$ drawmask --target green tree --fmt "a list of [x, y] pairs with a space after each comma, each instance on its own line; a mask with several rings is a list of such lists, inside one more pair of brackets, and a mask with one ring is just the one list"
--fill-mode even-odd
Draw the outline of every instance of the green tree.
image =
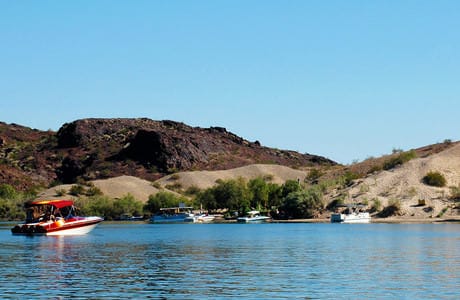
[[302, 189], [298, 181], [296, 180], [288, 180], [282, 185], [281, 196], [283, 198], [287, 197], [290, 193], [299, 191]]
[[150, 195], [148, 200], [144, 208], [147, 211], [154, 214], [160, 211], [160, 208], [172, 207], [176, 207], [179, 206], [179, 203], [187, 203], [189, 199], [183, 198], [185, 197], [178, 196], [170, 192], [160, 191], [154, 195]]
[[273, 183], [269, 183], [268, 186], [268, 204], [270, 208], [277, 208], [281, 205], [282, 197], [282, 186]]
[[318, 189], [312, 188], [307, 190], [301, 190], [292, 192], [285, 197], [281, 208], [284, 213], [286, 217], [299, 218], [309, 218], [313, 217], [315, 212], [323, 206], [322, 201], [323, 194]]
[[220, 181], [213, 189], [214, 196], [218, 203], [219, 208], [227, 208], [231, 210], [235, 210], [241, 213], [244, 213], [249, 210], [250, 206], [250, 193], [243, 178], [238, 178], [224, 181]]
[[251, 200], [251, 206], [254, 207], [261, 207], [266, 208], [268, 207], [269, 187], [268, 185], [263, 178], [259, 177], [258, 178], [252, 179], [248, 182], [248, 188], [252, 195]]
[[214, 210], [220, 208], [221, 208], [216, 200], [214, 193], [214, 188], [210, 188], [205, 190], [198, 193], [196, 200], [195, 200], [197, 204], [207, 210]]
[[139, 215], [143, 214], [143, 203], [135, 199], [134, 196], [128, 193], [128, 194], [119, 199], [116, 199], [113, 204], [113, 218], [117, 218], [124, 214], [133, 215]]
[[80, 199], [76, 202], [76, 206], [78, 207], [83, 215], [89, 215], [102, 216], [106, 219], [112, 219], [114, 215], [113, 203], [112, 199], [106, 196], [94, 196], [92, 197], [84, 198]]

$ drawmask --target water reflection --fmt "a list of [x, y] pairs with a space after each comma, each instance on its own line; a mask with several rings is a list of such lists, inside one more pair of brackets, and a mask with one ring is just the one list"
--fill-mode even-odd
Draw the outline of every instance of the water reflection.
[[5, 231], [0, 231], [0, 298], [9, 298], [134, 298], [196, 299], [208, 296], [212, 298], [330, 298], [451, 298], [458, 295], [460, 234], [457, 225], [393, 225], [375, 224], [354, 226], [327, 224], [195, 225], [123, 225], [107, 223], [98, 227], [89, 235], [78, 237], [14, 237]]

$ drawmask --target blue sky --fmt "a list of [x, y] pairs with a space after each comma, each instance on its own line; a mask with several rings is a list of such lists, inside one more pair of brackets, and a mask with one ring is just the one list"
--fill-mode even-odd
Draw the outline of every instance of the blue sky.
[[406, 150], [449, 139], [460, 139], [460, 1], [353, 1], [294, 1], [245, 0], [181, 1], [18, 1], [0, 0], [0, 121], [19, 124], [43, 130], [57, 130], [63, 124], [80, 118], [99, 117], [146, 117], [157, 120], [169, 119], [200, 127], [221, 126], [251, 141], [259, 140], [265, 146], [321, 155], [343, 163], [389, 153], [395, 148]]

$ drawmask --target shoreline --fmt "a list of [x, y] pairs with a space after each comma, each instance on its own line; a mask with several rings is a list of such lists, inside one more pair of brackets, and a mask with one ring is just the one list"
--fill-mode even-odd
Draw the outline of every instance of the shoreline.
[[[393, 217], [387, 218], [372, 218], [370, 223], [383, 224], [419, 224], [442, 223], [460, 223], [460, 216], [454, 216], [447, 218], [432, 218], [428, 219], [418, 218], [397, 218]], [[321, 218], [319, 219], [303, 219], [281, 220], [271, 220], [270, 223], [330, 223], [330, 218]]]

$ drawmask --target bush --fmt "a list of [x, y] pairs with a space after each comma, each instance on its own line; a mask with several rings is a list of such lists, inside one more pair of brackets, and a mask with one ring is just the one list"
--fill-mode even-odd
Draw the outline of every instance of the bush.
[[8, 184], [0, 184], [0, 198], [7, 199], [14, 199], [18, 196], [18, 192], [16, 191], [14, 187]]
[[306, 178], [306, 182], [307, 181], [312, 184], [318, 183], [319, 178], [324, 175], [324, 173], [318, 169], [314, 168], [312, 169], [311, 169]]
[[86, 196], [92, 197], [90, 196], [96, 196], [103, 195], [103, 193], [98, 187], [94, 186], [93, 186], [89, 188], [85, 191]]
[[58, 189], [55, 191], [55, 195], [58, 197], [61, 197], [66, 195], [67, 193], [68, 192], [64, 189]]
[[424, 176], [422, 180], [423, 182], [424, 183], [431, 186], [440, 187], [444, 187], [446, 184], [446, 180], [444, 176], [440, 173], [435, 171], [430, 171]]
[[388, 204], [388, 206], [383, 209], [378, 215], [380, 217], [386, 218], [387, 217], [395, 215], [399, 213], [401, 209], [401, 205], [400, 201], [395, 199], [391, 199]]
[[70, 188], [69, 193], [70, 195], [77, 196], [84, 193], [85, 190], [83, 185], [79, 184], [75, 184], [77, 185], [74, 185]]
[[413, 150], [412, 150], [405, 152], [401, 152], [396, 156], [389, 159], [384, 162], [383, 167], [384, 170], [389, 170], [394, 168], [399, 165], [401, 165], [417, 157], [417, 153]]
[[380, 200], [381, 199], [375, 198], [373, 199], [373, 203], [370, 210], [371, 213], [379, 211], [381, 208], [382, 204]]
[[198, 195], [201, 191], [202, 190], [198, 187], [193, 185], [191, 186], [190, 187], [186, 189], [185, 194], [190, 196], [194, 196]]

